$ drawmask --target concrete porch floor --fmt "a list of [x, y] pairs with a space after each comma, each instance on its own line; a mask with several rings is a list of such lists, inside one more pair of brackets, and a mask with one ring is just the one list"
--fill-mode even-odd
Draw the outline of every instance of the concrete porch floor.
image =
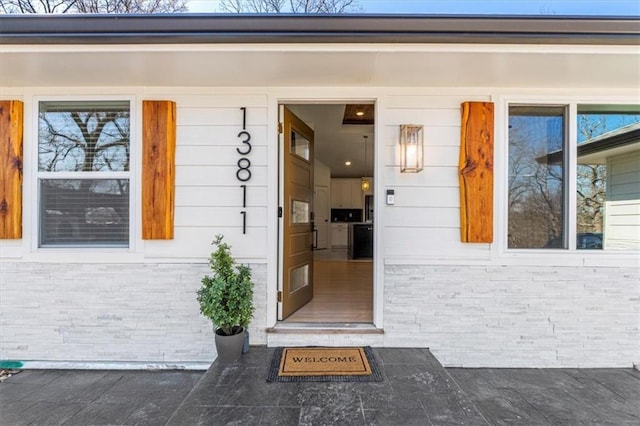
[[273, 348], [252, 347], [239, 363], [225, 366], [214, 363], [207, 372], [181, 371], [115, 371], [27, 370], [0, 382], [0, 425], [110, 425], [114, 424], [181, 425], [469, 425], [523, 424], [546, 425], [565, 424], [640, 425], [640, 372], [632, 369], [477, 369], [443, 368], [427, 349], [375, 349], [385, 380], [381, 382], [357, 383], [267, 383], [265, 379]]

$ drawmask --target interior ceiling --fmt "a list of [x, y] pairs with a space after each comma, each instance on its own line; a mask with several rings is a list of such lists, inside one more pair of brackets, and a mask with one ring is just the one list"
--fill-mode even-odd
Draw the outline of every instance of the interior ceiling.
[[346, 104], [344, 108], [344, 113], [343, 117], [342, 124], [353, 124], [351, 125], [367, 124], [371, 125], [374, 124], [374, 104]]
[[[332, 177], [356, 177], [373, 176], [374, 125], [363, 124], [342, 124], [346, 104], [287, 104], [288, 108], [309, 125], [314, 130], [315, 158], [330, 168]], [[351, 161], [351, 166], [345, 165], [345, 161]], [[372, 114], [374, 105], [370, 104]]]

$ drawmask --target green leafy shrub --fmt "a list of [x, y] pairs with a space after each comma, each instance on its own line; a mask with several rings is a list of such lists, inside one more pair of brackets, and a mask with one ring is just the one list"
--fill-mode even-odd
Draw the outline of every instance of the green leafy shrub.
[[230, 252], [230, 246], [222, 241], [223, 235], [217, 235], [212, 243], [218, 247], [210, 256], [209, 265], [213, 273], [212, 277], [207, 274], [202, 280], [202, 285], [197, 294], [197, 299], [200, 304], [200, 311], [203, 315], [211, 320], [215, 327], [219, 328], [219, 334], [232, 335], [240, 332], [240, 327], [246, 328], [253, 316], [254, 309], [253, 302], [253, 285], [250, 268], [244, 265], [237, 265]]

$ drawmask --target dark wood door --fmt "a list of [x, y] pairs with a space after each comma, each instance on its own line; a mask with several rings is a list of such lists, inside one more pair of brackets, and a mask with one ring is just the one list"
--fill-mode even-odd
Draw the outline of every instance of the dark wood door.
[[284, 319], [311, 300], [313, 296], [313, 195], [314, 134], [313, 130], [287, 108], [283, 107], [284, 173], [283, 240], [283, 267], [282, 314], [280, 319]]

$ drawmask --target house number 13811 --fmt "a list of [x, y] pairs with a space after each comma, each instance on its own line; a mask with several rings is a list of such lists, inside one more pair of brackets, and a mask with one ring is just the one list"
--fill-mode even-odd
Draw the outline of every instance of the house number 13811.
[[[242, 182], [247, 182], [251, 179], [252, 175], [250, 168], [251, 167], [251, 163], [250, 159], [246, 157], [252, 150], [251, 139], [251, 135], [246, 129], [246, 107], [241, 108], [243, 114], [242, 123], [242, 130], [238, 134], [242, 146], [236, 148], [237, 153], [241, 156], [237, 162], [236, 179]], [[242, 189], [242, 207], [245, 209], [246, 205], [247, 185], [245, 184], [239, 185]], [[246, 220], [247, 216], [246, 209], [241, 211], [243, 223], [242, 225], [243, 229], [243, 234], [246, 234]]]

